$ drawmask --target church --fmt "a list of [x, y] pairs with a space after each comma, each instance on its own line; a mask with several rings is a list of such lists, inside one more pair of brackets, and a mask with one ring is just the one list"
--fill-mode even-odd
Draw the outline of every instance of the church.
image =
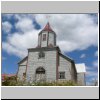
[[[75, 63], [73, 59], [72, 59], [67, 56], [63, 55], [59, 47], [59, 46], [56, 45], [56, 40], [57, 36], [55, 32], [52, 29], [49, 23], [50, 22], [48, 22], [45, 27], [41, 31], [38, 35], [38, 44], [36, 48], [29, 48], [28, 51], [28, 55], [23, 59], [19, 62], [18, 63], [18, 69], [17, 76], [19, 79], [20, 80], [24, 80], [28, 82], [39, 82], [44, 81], [48, 82], [57, 81], [69, 81], [69, 80], [73, 81], [77, 83], [80, 82], [81, 85], [85, 85], [85, 73], [84, 71], [80, 73], [77, 72], [77, 68]], [[81, 67], [80, 65], [79, 67]]]

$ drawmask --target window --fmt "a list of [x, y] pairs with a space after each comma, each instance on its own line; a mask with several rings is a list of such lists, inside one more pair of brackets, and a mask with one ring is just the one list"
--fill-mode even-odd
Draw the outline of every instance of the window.
[[59, 72], [59, 79], [65, 79], [65, 72]]
[[24, 81], [26, 77], [26, 73], [23, 73], [23, 79]]
[[36, 74], [45, 74], [45, 69], [41, 67], [40, 67], [36, 69]]
[[46, 41], [46, 34], [43, 34], [43, 41]]
[[41, 51], [41, 53], [40, 51], [38, 56], [40, 56], [37, 58], [44, 58], [45, 57], [45, 53]]
[[23, 73], [24, 78], [26, 75], [26, 73]]

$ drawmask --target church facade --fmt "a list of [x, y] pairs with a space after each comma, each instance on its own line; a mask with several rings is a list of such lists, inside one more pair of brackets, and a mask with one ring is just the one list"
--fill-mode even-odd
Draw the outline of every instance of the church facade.
[[66, 56], [62, 54], [60, 49], [56, 44], [56, 34], [51, 28], [49, 23], [47, 23], [43, 30], [38, 34], [38, 46], [35, 48], [29, 48], [28, 51], [28, 55], [18, 63], [18, 68], [17, 77], [21, 80], [26, 80], [28, 82], [46, 81], [48, 82], [60, 80], [70, 80], [76, 82], [77, 82], [77, 73], [74, 60], [73, 60]]

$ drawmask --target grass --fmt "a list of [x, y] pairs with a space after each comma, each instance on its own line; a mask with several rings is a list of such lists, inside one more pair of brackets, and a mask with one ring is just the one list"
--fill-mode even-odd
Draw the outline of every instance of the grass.
[[5, 86], [77, 86], [77, 84], [71, 81], [66, 81], [62, 82], [58, 81], [60, 82], [32, 82], [32, 83], [20, 81], [9, 80], [9, 81], [2, 82], [2, 85]]
[[77, 86], [79, 85], [74, 82], [72, 81], [60, 81], [46, 82], [34, 82], [30, 83], [28, 82], [16, 80], [18, 79], [14, 76], [15, 77], [6, 77], [6, 78], [4, 82], [2, 82], [2, 86]]
[[76, 86], [77, 84], [71, 81], [57, 81], [55, 82], [35, 82], [37, 83], [34, 82], [30, 85], [32, 86]]

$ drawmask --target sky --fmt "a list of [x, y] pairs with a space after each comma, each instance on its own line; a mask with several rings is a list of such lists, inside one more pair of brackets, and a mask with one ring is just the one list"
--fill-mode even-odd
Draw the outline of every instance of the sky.
[[91, 84], [95, 79], [98, 79], [98, 15], [96, 14], [2, 14], [2, 73], [14, 74], [17, 72], [18, 68], [18, 62], [26, 56], [27, 56], [27, 49], [30, 48], [34, 48], [37, 46], [38, 40], [38, 36], [39, 32], [43, 29], [47, 22], [49, 21], [50, 24], [52, 29], [54, 30], [57, 35], [57, 46], [59, 46], [61, 50], [64, 55], [68, 56], [74, 60], [76, 64], [79, 63], [85, 63], [86, 69], [86, 81], [87, 85]]

